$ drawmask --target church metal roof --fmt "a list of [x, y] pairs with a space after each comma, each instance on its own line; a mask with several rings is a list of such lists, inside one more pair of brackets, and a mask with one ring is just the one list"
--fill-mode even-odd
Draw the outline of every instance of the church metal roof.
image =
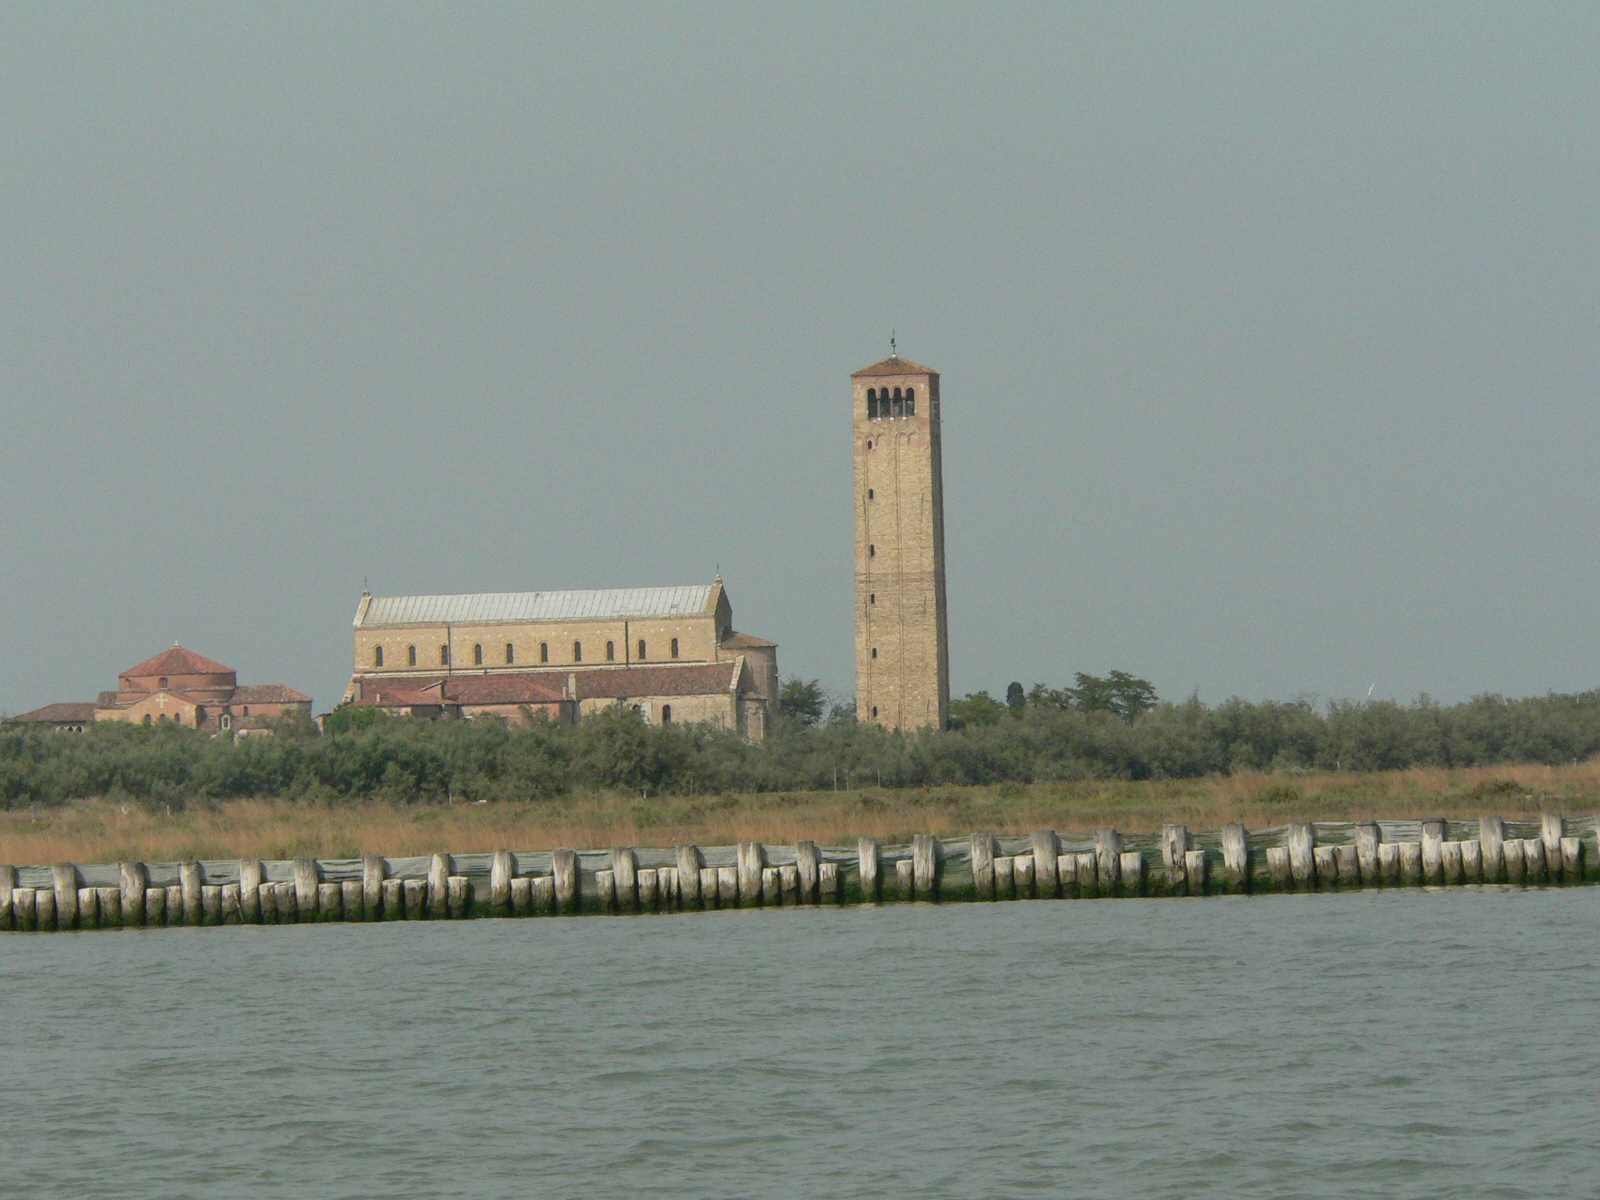
[[373, 597], [356, 620], [356, 627], [365, 629], [411, 625], [519, 623], [601, 619], [636, 619], [713, 613], [715, 585], [696, 586], [395, 597]]

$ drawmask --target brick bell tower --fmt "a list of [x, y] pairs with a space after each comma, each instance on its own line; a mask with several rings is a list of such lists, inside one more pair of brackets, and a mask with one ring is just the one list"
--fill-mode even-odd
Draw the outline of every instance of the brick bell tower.
[[897, 729], [946, 728], [949, 690], [940, 427], [939, 373], [895, 355], [852, 375], [855, 479], [857, 718]]

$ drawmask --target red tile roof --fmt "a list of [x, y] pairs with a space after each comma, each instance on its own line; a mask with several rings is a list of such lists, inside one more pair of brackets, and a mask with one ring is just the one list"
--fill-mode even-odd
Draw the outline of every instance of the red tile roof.
[[938, 376], [938, 372], [897, 356], [892, 357], [853, 373], [852, 378], [884, 376], [919, 375]]
[[197, 674], [234, 674], [234, 669], [178, 646], [174, 646], [158, 655], [120, 673], [124, 677]]
[[235, 688], [228, 702], [232, 704], [310, 703], [311, 698], [291, 687], [280, 684], [269, 685], [246, 685]]
[[579, 699], [610, 698], [627, 699], [644, 696], [725, 694], [731, 689], [736, 662], [675, 665], [575, 671]]
[[96, 705], [92, 703], [63, 702], [48, 705], [38, 709], [9, 718], [9, 722], [42, 724], [94, 722]]

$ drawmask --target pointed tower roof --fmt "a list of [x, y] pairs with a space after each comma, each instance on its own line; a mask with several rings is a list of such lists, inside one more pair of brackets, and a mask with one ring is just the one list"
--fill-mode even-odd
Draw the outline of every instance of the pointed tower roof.
[[852, 373], [852, 378], [883, 376], [920, 375], [937, 376], [938, 372], [897, 355], [893, 355], [887, 359]]
[[233, 673], [233, 669], [176, 645], [158, 655], [120, 673], [123, 677], [174, 676], [205, 674], [224, 674]]

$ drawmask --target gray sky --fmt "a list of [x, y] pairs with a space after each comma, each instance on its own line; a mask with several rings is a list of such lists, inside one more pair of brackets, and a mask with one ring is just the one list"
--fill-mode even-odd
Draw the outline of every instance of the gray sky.
[[848, 373], [884, 356], [892, 327], [905, 354], [942, 371], [952, 672], [957, 693], [1120, 668], [1148, 676], [1165, 696], [1465, 696], [1596, 687], [1597, 384], [1600, 380], [1600, 20], [1593, 6], [795, 7], [12, 6], [0, 11], [0, 620], [9, 641], [0, 710], [91, 697], [121, 669], [179, 640], [261, 682], [290, 682], [328, 708], [348, 681], [352, 614], [365, 577], [384, 594], [695, 583], [723, 568], [741, 629], [779, 641], [781, 668], [853, 692]]

